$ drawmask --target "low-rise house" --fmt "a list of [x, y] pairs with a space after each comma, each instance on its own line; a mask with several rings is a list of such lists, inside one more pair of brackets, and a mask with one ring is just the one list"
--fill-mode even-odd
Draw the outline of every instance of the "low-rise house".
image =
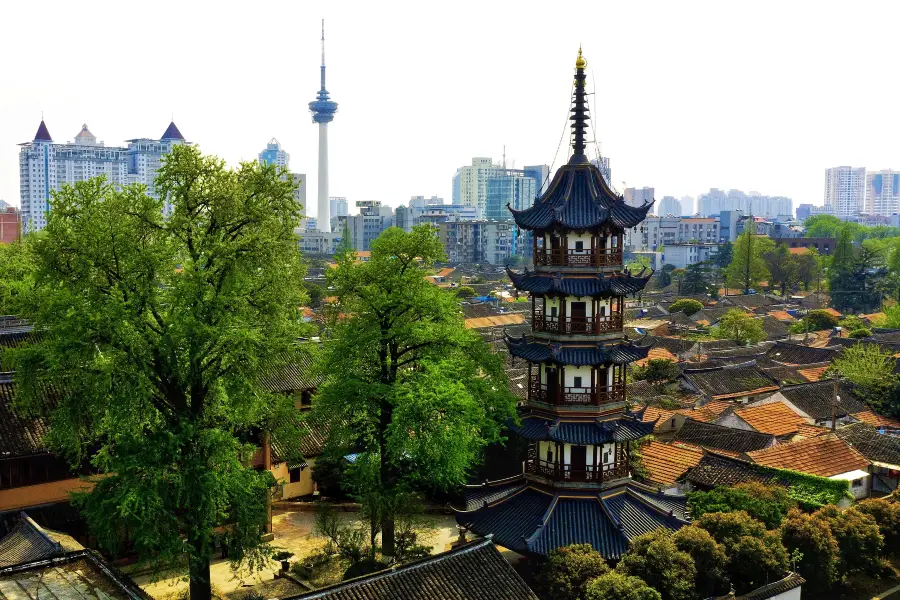
[[741, 595], [736, 595], [732, 592], [727, 595], [707, 600], [801, 600], [802, 588], [806, 581], [802, 576], [792, 572], [787, 572], [777, 581], [765, 585]]
[[655, 440], [641, 446], [640, 451], [641, 463], [644, 470], [643, 478], [648, 484], [657, 486], [665, 490], [675, 489], [679, 488], [678, 482], [689, 469], [697, 465], [704, 455], [702, 448], [693, 445], [680, 443], [666, 443]]
[[705, 448], [709, 448], [730, 454], [734, 456], [739, 456], [749, 452], [770, 448], [776, 445], [777, 441], [775, 436], [750, 430], [732, 428], [710, 423], [706, 423], [692, 419], [687, 419], [675, 435], [674, 440], [678, 442], [696, 445]]
[[838, 437], [866, 458], [870, 462], [869, 470], [871, 477], [871, 490], [879, 495], [891, 493], [897, 489], [900, 482], [900, 429], [888, 429], [859, 422], [838, 429], [835, 433]]
[[850, 415], [867, 410], [865, 404], [856, 398], [851, 389], [845, 382], [838, 383], [837, 402], [835, 398], [833, 380], [822, 380], [816, 382], [784, 387], [767, 398], [751, 403], [750, 406], [756, 406], [768, 403], [782, 402], [800, 416], [805, 418], [809, 423], [827, 427], [831, 426], [832, 414], [836, 415], [838, 424], [849, 423], [854, 419]]
[[722, 413], [716, 420], [716, 424], [734, 428], [755, 431], [776, 436], [780, 439], [788, 439], [797, 434], [803, 425], [810, 424], [807, 420], [799, 415], [782, 402], [775, 402], [753, 407], [732, 407]]
[[790, 366], [801, 367], [814, 364], [829, 363], [837, 356], [838, 350], [834, 348], [816, 348], [788, 342], [779, 341], [766, 352], [766, 356], [773, 361]]
[[446, 600], [538, 600], [536, 595], [495, 547], [490, 536], [470, 543], [460, 545], [449, 551], [407, 564], [353, 579], [297, 596], [289, 597], [284, 600]]
[[827, 434], [757, 451], [746, 452], [747, 457], [759, 464], [775, 468], [789, 470], [832, 479], [850, 481], [850, 489], [856, 500], [869, 496], [870, 485], [869, 462], [866, 458], [836, 435]]
[[753, 364], [744, 364], [706, 369], [684, 369], [681, 378], [682, 386], [699, 394], [706, 400], [729, 400], [733, 402], [746, 403], [768, 396], [779, 389], [778, 382], [760, 370]]

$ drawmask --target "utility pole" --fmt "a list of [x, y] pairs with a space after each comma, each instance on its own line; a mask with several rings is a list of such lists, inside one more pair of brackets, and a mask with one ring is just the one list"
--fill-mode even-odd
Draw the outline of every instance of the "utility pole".
[[752, 243], [755, 232], [755, 224], [752, 213], [752, 204], [751, 202], [749, 212], [748, 225], [749, 229], [745, 227], [745, 231], [747, 234], [747, 252], [745, 272], [745, 284], [744, 295], [749, 294], [750, 276], [752, 257]]
[[838, 394], [838, 387], [839, 375], [836, 370], [833, 379], [833, 396], [831, 410], [831, 430], [833, 433], [836, 429], [837, 407], [840, 401], [840, 397]]

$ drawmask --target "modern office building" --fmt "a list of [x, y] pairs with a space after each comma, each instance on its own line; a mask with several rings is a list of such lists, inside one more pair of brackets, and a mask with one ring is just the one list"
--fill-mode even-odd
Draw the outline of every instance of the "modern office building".
[[624, 193], [624, 197], [626, 204], [636, 207], [640, 207], [653, 202], [655, 190], [651, 187], [646, 187], [642, 188], [625, 188]]
[[484, 217], [489, 220], [510, 220], [511, 216], [507, 208], [509, 206], [516, 210], [523, 210], [531, 206], [535, 200], [538, 183], [536, 179], [527, 175], [524, 170], [502, 169], [499, 173], [486, 179], [486, 197]]
[[321, 47], [321, 65], [320, 70], [321, 86], [314, 101], [309, 103], [309, 109], [314, 123], [318, 124], [319, 133], [318, 178], [318, 207], [317, 222], [320, 231], [327, 232], [331, 231], [329, 196], [328, 150], [327, 131], [328, 124], [333, 121], [334, 116], [338, 109], [338, 104], [331, 100], [326, 88], [325, 46], [324, 33], [324, 18], [322, 22]]
[[666, 216], [670, 215], [675, 216], [683, 216], [684, 214], [680, 201], [671, 196], [664, 196], [659, 203], [656, 211], [659, 216]]
[[900, 173], [889, 169], [878, 171], [867, 171], [866, 176], [865, 201], [865, 212], [870, 215], [889, 216], [900, 213]]
[[329, 213], [332, 217], [349, 216], [349, 209], [348, 202], [346, 197], [329, 197]]
[[548, 165], [534, 165], [532, 166], [525, 166], [523, 170], [525, 177], [529, 177], [535, 180], [536, 184], [536, 195], [542, 194], [546, 191], [549, 184], [550, 169]]
[[493, 265], [504, 265], [512, 252], [512, 234], [513, 224], [507, 221], [459, 220], [448, 220], [438, 224], [438, 233], [439, 239], [443, 245], [450, 263], [487, 263]]
[[813, 213], [813, 209], [816, 208], [814, 205], [806, 203], [802, 203], [797, 206], [796, 212], [796, 216], [798, 220], [803, 221], [810, 217]]
[[824, 202], [826, 211], [841, 219], [845, 219], [859, 215], [864, 210], [866, 171], [864, 167], [855, 168], [850, 166], [840, 166], [827, 169], [825, 173], [825, 191]]
[[504, 167], [493, 164], [492, 158], [482, 157], [474, 157], [471, 165], [467, 165], [460, 168], [457, 175], [459, 179], [459, 200], [454, 199], [454, 204], [459, 204], [477, 207], [480, 215], [484, 215], [486, 210], [487, 192], [487, 180], [500, 174]]
[[356, 215], [350, 215], [337, 218], [337, 225], [336, 232], [343, 232], [345, 223], [349, 230], [351, 243], [354, 249], [358, 251], [370, 251], [371, 243], [380, 236], [382, 232], [394, 225], [394, 216], [391, 207], [382, 205], [381, 201], [371, 200], [356, 202], [356, 207], [360, 209], [360, 213]]
[[[24, 234], [45, 228], [53, 194], [63, 186], [103, 175], [108, 183], [119, 189], [126, 185], [134, 183], [145, 185], [149, 196], [158, 197], [155, 188], [155, 179], [164, 157], [175, 145], [187, 143], [174, 123], [170, 123], [160, 139], [139, 138], [128, 140], [126, 147], [107, 147], [93, 135], [85, 124], [71, 143], [54, 143], [45, 122], [41, 122], [34, 139], [30, 142], [20, 144], [20, 194], [22, 226]], [[171, 214], [171, 206], [167, 201], [163, 209], [165, 214]]]
[[290, 157], [288, 153], [283, 150], [277, 139], [273, 137], [268, 143], [265, 149], [258, 155], [259, 163], [265, 165], [275, 165], [284, 169], [289, 169], [289, 161]]

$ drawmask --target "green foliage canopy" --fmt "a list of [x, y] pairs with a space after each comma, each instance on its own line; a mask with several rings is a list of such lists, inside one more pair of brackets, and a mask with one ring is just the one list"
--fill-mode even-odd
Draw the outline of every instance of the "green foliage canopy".
[[762, 321], [738, 308], [728, 311], [710, 331], [714, 337], [722, 339], [729, 339], [741, 344], [753, 344], [767, 338]]
[[663, 600], [691, 600], [694, 596], [696, 570], [693, 560], [689, 554], [678, 549], [669, 530], [662, 528], [633, 539], [628, 551], [622, 558], [615, 569], [626, 575], [642, 578], [647, 584], [659, 592]]
[[672, 313], [682, 312], [688, 316], [690, 316], [703, 309], [703, 304], [697, 300], [688, 298], [681, 298], [675, 300], [668, 308], [669, 312]]
[[821, 593], [827, 591], [837, 581], [840, 552], [839, 546], [827, 523], [795, 509], [791, 509], [781, 527], [782, 542], [792, 554], [798, 552], [802, 555], [796, 567], [798, 571], [806, 580], [811, 590]]
[[536, 578], [537, 588], [543, 597], [561, 600], [578, 600], [585, 597], [585, 587], [590, 581], [608, 573], [610, 569], [603, 557], [589, 544], [576, 544], [571, 546], [560, 547], [550, 552], [547, 562], [541, 568]]
[[778, 485], [770, 485], [754, 482], [748, 482], [730, 486], [720, 486], [708, 492], [697, 491], [689, 494], [689, 501], [692, 517], [696, 519], [706, 513], [744, 511], [754, 518], [762, 522], [770, 529], [776, 528], [787, 514], [796, 504], [785, 487]]
[[749, 290], [758, 287], [761, 282], [769, 279], [771, 275], [763, 256], [774, 249], [774, 243], [770, 238], [757, 236], [755, 223], [748, 220], [744, 232], [738, 238], [733, 247], [733, 255], [732, 260], [725, 272], [726, 286], [742, 289], [745, 293]]
[[586, 585], [584, 593], [581, 598], [585, 600], [662, 600], [660, 593], [649, 586], [639, 577], [625, 575], [616, 571], [612, 571], [592, 580]]

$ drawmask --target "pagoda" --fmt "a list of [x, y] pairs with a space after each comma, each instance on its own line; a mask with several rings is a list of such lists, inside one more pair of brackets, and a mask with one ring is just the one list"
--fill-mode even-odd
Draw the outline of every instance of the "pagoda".
[[638, 207], [627, 205], [585, 155], [585, 136], [589, 118], [585, 97], [585, 61], [579, 48], [570, 120], [573, 138], [571, 159], [557, 171], [546, 191], [526, 210], [510, 210], [517, 226], [532, 233], [534, 271], [507, 272], [517, 290], [530, 293], [532, 304], [532, 334], [518, 338], [505, 338], [510, 355], [528, 362], [528, 395], [519, 412], [520, 422], [510, 428], [526, 448], [522, 472], [507, 479], [466, 487], [466, 508], [456, 514], [460, 527], [480, 535], [493, 535], [494, 542], [526, 556], [541, 556], [560, 546], [588, 542], [609, 560], [618, 560], [634, 537], [663, 526], [675, 530], [687, 523], [685, 497], [665, 494], [631, 479], [630, 459], [636, 441], [652, 432], [654, 424], [627, 410], [625, 389], [627, 364], [648, 356], [649, 346], [628, 342], [623, 333], [625, 297], [643, 290], [651, 273], [631, 273], [623, 267], [623, 230], [640, 225], [653, 203]]

